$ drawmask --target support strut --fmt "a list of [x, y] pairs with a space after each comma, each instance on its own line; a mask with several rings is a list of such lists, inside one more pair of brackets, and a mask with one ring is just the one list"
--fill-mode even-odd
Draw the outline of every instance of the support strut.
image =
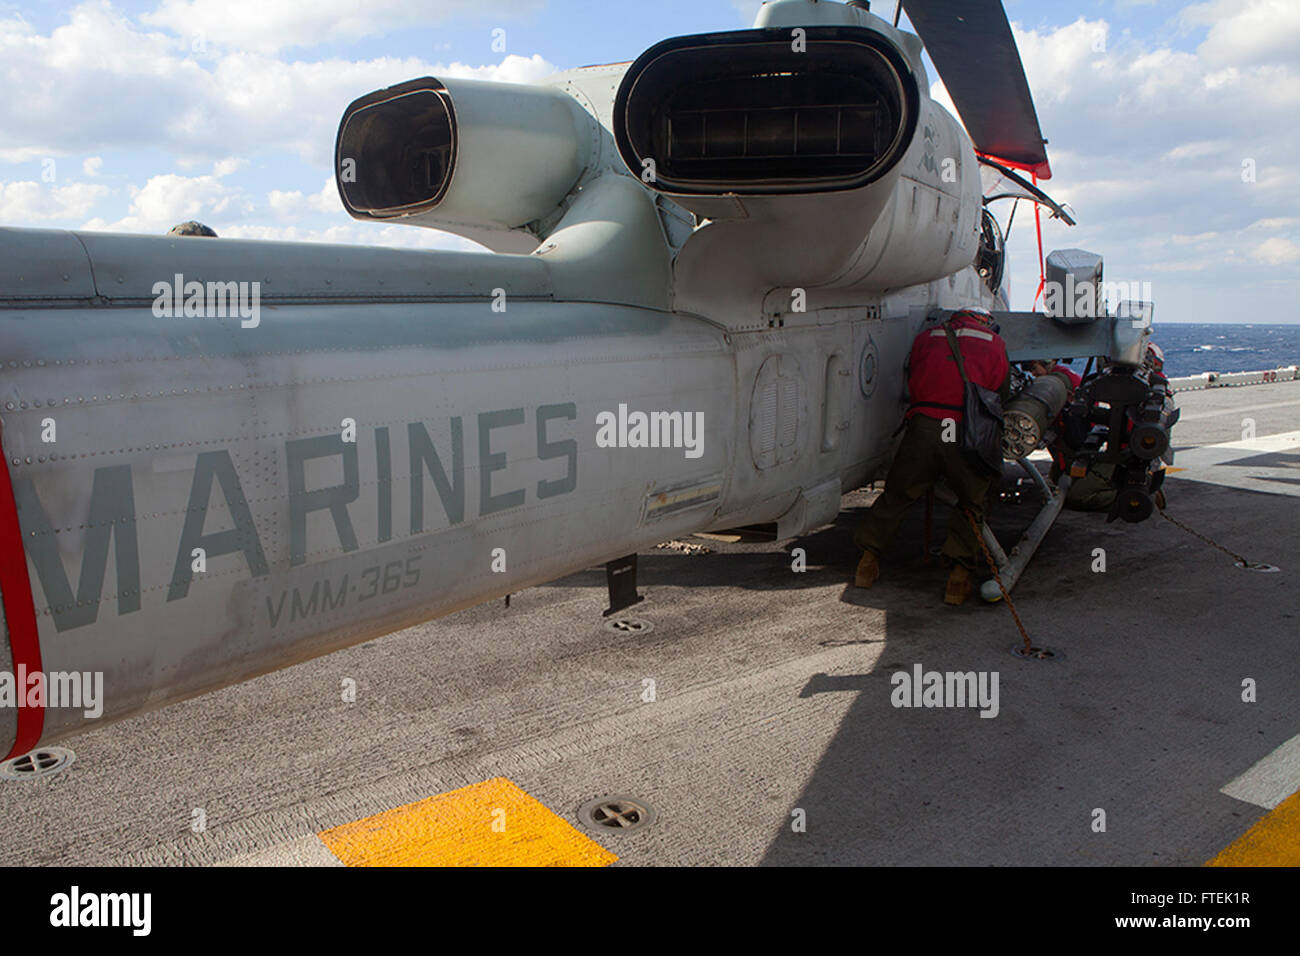
[[607, 617], [634, 605], [645, 599], [637, 593], [637, 556], [636, 553], [608, 562], [605, 565], [610, 606], [601, 616]]
[[[1062, 510], [1071, 481], [1069, 475], [1062, 475], [1052, 496], [1043, 506], [1033, 521], [1010, 552], [999, 557], [995, 553], [1003, 585], [1009, 592], [1015, 585], [1047, 533]], [[996, 581], [990, 580], [981, 585], [980, 594], [985, 601], [992, 603], [1001, 599], [1001, 593]], [[992, 535], [986, 522], [982, 530], [987, 541]]]
[[[996, 563], [1006, 591], [1011, 591], [1063, 508], [1071, 480], [1068, 475], [1062, 475], [1054, 490], [1031, 463], [1021, 458], [1020, 464], [1033, 478], [1044, 498], [1044, 504], [1028, 528], [1008, 553], [1003, 549], [986, 521], [981, 526], [981, 535]], [[993, 603], [1001, 600], [1001, 592], [996, 581], [991, 579], [981, 584], [980, 595], [986, 602]], [[945, 485], [937, 485], [936, 492], [940, 500], [953, 507], [957, 506], [956, 496]]]

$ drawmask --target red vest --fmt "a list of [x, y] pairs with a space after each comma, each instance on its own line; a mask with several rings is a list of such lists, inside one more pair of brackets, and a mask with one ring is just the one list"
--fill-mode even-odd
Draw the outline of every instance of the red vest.
[[1070, 380], [1072, 389], [1077, 389], [1081, 383], [1082, 380], [1080, 375], [1067, 366], [1058, 362], [1053, 369], [1053, 371], [1063, 374]]
[[[906, 415], [921, 414], [938, 419], [962, 420], [963, 383], [944, 329], [939, 326], [925, 329], [915, 340], [911, 351], [909, 383], [912, 405]], [[1000, 390], [1010, 371], [1004, 340], [990, 329], [974, 319], [959, 317], [951, 321], [970, 381], [993, 391]]]

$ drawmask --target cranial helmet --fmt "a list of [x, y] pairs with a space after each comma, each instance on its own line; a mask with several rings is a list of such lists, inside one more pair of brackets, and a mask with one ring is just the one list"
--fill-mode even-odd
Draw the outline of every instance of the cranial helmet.
[[959, 317], [970, 317], [988, 326], [994, 325], [994, 317], [989, 311], [981, 308], [974, 307], [970, 308], [963, 308], [953, 313], [952, 318], [955, 319]]
[[167, 235], [180, 236], [217, 237], [217, 233], [210, 227], [202, 223], [192, 220], [172, 226]]
[[1162, 349], [1154, 343], [1149, 343], [1147, 347], [1146, 356], [1146, 363], [1155, 371], [1162, 372], [1164, 363], [1164, 354]]

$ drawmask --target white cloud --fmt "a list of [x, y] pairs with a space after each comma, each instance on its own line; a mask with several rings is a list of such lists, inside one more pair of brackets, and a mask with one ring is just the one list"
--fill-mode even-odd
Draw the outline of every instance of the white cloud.
[[96, 203], [110, 192], [108, 187], [96, 184], [77, 183], [59, 186], [28, 181], [0, 183], [0, 222], [13, 225], [25, 225], [51, 220], [64, 220], [84, 217]]
[[113, 222], [98, 218], [90, 220], [82, 228], [107, 231], [156, 233], [164, 232], [177, 223], [189, 220], [211, 221], [224, 217], [243, 217], [253, 212], [255, 206], [239, 188], [228, 184], [215, 175], [188, 177], [172, 174], [150, 177], [143, 187], [128, 187], [131, 200], [127, 215]]
[[1176, 245], [1188, 245], [1203, 246], [1207, 243], [1220, 241], [1220, 233], [1209, 231], [1193, 235], [1189, 235], [1175, 234], [1170, 237], [1170, 241]]
[[301, 191], [287, 191], [273, 190], [268, 193], [267, 204], [277, 219], [284, 221], [297, 220], [314, 213], [332, 213], [341, 211], [343, 207], [339, 197], [334, 177], [327, 178], [320, 192], [305, 196]]
[[83, 174], [90, 177], [97, 176], [102, 168], [103, 164], [103, 159], [97, 156], [93, 156], [83, 160]]
[[[400, 29], [435, 25], [455, 17], [475, 13], [496, 23], [540, 11], [544, 0], [496, 0], [488, 6], [477, 0], [442, 0], [436, 4], [423, 0], [369, 0], [364, 4], [351, 0], [253, 0], [163, 0], [156, 10], [141, 17], [147, 23], [169, 29], [180, 35], [233, 48], [271, 53], [290, 47], [384, 35]], [[490, 48], [490, 32], [484, 28], [484, 52]]]
[[1190, 5], [1181, 11], [1178, 18], [1185, 27], [1208, 26], [1208, 35], [1198, 49], [1198, 54], [1209, 62], [1240, 66], [1280, 61], [1300, 62], [1300, 5], [1293, 0], [1214, 0]]
[[1300, 226], [1300, 218], [1294, 217], [1272, 217], [1258, 220], [1250, 225], [1248, 228], [1255, 229], [1270, 230], [1281, 229]]
[[1282, 265], [1290, 263], [1300, 262], [1300, 243], [1281, 237], [1272, 237], [1259, 244], [1255, 249], [1255, 254], [1265, 262], [1271, 265]]
[[[89, 0], [70, 12], [68, 22], [44, 37], [22, 20], [0, 20], [0, 83], [9, 92], [0, 101], [0, 160], [18, 161], [112, 149], [157, 148], [174, 154], [179, 162], [214, 161], [285, 149], [316, 165], [329, 166], [338, 121], [347, 105], [359, 95], [418, 76], [439, 75], [530, 83], [556, 71], [540, 56], [507, 55], [493, 64], [435, 63], [418, 58], [332, 59], [314, 62], [287, 62], [256, 52], [231, 52], [198, 61], [187, 43], [158, 32], [144, 32], [104, 0]], [[259, 9], [280, 9], [278, 4], [259, 3]]]
[[222, 178], [231, 174], [246, 166], [248, 161], [243, 158], [225, 158], [227, 159], [218, 160], [214, 165], [213, 175], [217, 178]]
[[1208, 74], [1203, 79], [1204, 84], [1209, 90], [1238, 83], [1241, 78], [1241, 72], [1235, 67], [1230, 67], [1223, 70]]
[[1181, 144], [1167, 151], [1161, 158], [1170, 161], [1188, 159], [1194, 159], [1223, 152], [1230, 145], [1224, 140], [1204, 140]]

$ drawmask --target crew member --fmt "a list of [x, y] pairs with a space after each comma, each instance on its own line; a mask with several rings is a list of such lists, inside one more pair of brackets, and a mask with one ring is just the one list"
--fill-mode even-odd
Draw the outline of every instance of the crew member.
[[179, 236], [217, 237], [217, 233], [210, 227], [199, 222], [191, 220], [175, 225], [169, 230], [168, 235]]
[[[913, 344], [909, 360], [909, 389], [912, 401], [905, 417], [906, 431], [886, 479], [885, 487], [855, 533], [855, 543], [864, 551], [855, 573], [855, 585], [869, 589], [880, 575], [879, 558], [893, 537], [908, 507], [942, 476], [957, 497], [958, 507], [953, 511], [942, 553], [953, 564], [944, 595], [945, 604], [961, 605], [972, 590], [971, 573], [981, 555], [980, 543], [964, 512], [971, 514], [977, 529], [983, 522], [984, 501], [991, 479], [974, 468], [960, 449], [959, 432], [965, 389], [944, 327], [924, 328]], [[970, 382], [1000, 392], [1004, 403], [1009, 395], [1009, 365], [1005, 344], [997, 333], [991, 313], [981, 309], [963, 309], [953, 314], [950, 321]]]
[[[1061, 412], [1049, 426], [1049, 430], [1055, 434], [1047, 448], [1052, 457], [1053, 462], [1049, 477], [1054, 484], [1064, 469], [1070, 456], [1063, 441], [1063, 424], [1066, 410], [1064, 406]], [[1072, 397], [1082, 380], [1080, 375], [1056, 359], [1034, 360], [1023, 366], [1036, 378], [1054, 372], [1063, 376], [1069, 381], [1069, 397]]]
[[[1089, 465], [1085, 474], [1073, 480], [1066, 496], [1065, 507], [1073, 510], [1089, 512], [1109, 512], [1113, 507], [1118, 492], [1113, 483], [1115, 468], [1114, 463], [1095, 461]], [[1163, 373], [1164, 357], [1162, 349], [1152, 341], [1147, 347], [1143, 363], [1150, 373], [1150, 379], [1153, 384], [1168, 382]], [[1055, 448], [1053, 454], [1054, 462], [1050, 477], [1054, 484], [1065, 469], [1065, 461], [1070, 455], [1064, 454], [1059, 460]], [[1125, 422], [1125, 436], [1121, 443], [1121, 447], [1127, 446], [1127, 434], [1132, 428], [1132, 422]], [[1157, 490], [1157, 499], [1163, 509], [1164, 499], [1163, 491]]]
[[1029, 362], [1024, 366], [1035, 378], [1054, 372], [1064, 374], [1070, 381], [1072, 389], [1077, 388], [1081, 382], [1081, 376], [1055, 358], [1046, 360], [1034, 360]]
[[1152, 371], [1161, 380], [1168, 381], [1163, 372], [1164, 366], [1164, 354], [1162, 349], [1153, 342], [1149, 342], [1145, 355], [1144, 365]]

